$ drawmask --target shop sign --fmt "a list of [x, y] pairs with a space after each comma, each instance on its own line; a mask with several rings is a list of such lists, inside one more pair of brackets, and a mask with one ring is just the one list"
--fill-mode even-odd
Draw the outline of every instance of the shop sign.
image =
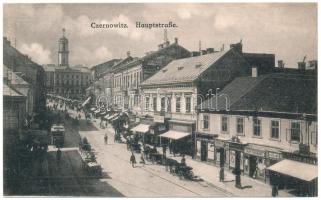
[[224, 142], [219, 140], [216, 140], [214, 141], [215, 147], [219, 147], [224, 148]]
[[273, 152], [268, 152], [268, 157], [272, 159], [277, 160], [281, 159], [281, 154]]
[[229, 148], [233, 150], [240, 151], [243, 149], [243, 144], [239, 143], [229, 143]]
[[158, 115], [154, 115], [154, 122], [163, 123], [164, 123], [164, 116]]
[[265, 156], [265, 152], [264, 151], [256, 150], [257, 149], [246, 148], [244, 151], [244, 153], [260, 157], [264, 157]]

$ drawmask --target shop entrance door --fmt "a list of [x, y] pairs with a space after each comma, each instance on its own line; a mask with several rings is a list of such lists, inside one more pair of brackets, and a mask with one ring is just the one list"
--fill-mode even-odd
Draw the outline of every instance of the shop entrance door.
[[203, 141], [201, 143], [201, 161], [207, 161], [207, 156], [208, 158], [207, 152], [208, 154], [207, 149], [207, 142]]
[[250, 156], [249, 159], [249, 176], [252, 177], [257, 174], [255, 174], [256, 172], [257, 158], [253, 156]]

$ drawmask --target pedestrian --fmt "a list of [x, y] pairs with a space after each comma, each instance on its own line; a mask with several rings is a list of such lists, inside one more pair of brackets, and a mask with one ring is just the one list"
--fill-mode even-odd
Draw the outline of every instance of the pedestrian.
[[133, 152], [130, 158], [130, 161], [132, 165], [133, 168], [135, 168], [136, 160], [134, 155]]
[[181, 165], [186, 166], [186, 162], [185, 155], [183, 153], [181, 161]]
[[59, 165], [60, 163], [61, 158], [62, 154], [62, 153], [59, 147], [58, 148], [56, 155], [57, 164]]
[[278, 186], [277, 185], [273, 185], [272, 188], [272, 197], [277, 197], [278, 195]]
[[220, 168], [219, 181], [222, 182], [224, 181], [224, 168], [222, 167]]
[[166, 157], [166, 152], [167, 148], [165, 144], [164, 144], [162, 149], [163, 151], [163, 156]]
[[144, 155], [142, 151], [141, 154], [140, 160], [141, 159], [140, 163], [144, 164], [145, 165]]
[[108, 136], [106, 132], [105, 134], [104, 139], [106, 146], [108, 143]]

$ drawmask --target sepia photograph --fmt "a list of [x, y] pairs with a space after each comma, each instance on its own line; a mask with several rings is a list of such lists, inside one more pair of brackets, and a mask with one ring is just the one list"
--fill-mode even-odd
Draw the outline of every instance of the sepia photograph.
[[3, 80], [2, 93], [3, 197], [92, 197], [153, 198], [243, 198], [318, 197], [318, 144], [317, 107], [318, 25], [318, 2], [257, 2], [247, 3], [229, 2], [149, 3], [145, 2], [63, 3], [11, 3], [7, 1], [2, 3], [3, 11]]

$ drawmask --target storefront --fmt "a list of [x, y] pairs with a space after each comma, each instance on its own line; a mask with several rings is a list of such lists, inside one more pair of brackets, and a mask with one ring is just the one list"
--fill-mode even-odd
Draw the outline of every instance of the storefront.
[[[195, 121], [179, 120], [174, 120], [172, 119], [167, 121], [169, 129], [168, 132], [178, 133], [174, 135], [180, 135], [180, 136], [181, 138], [174, 139], [174, 138], [171, 139], [170, 144], [172, 144], [173, 149], [176, 149], [178, 153], [180, 153], [193, 156], [194, 152], [195, 142], [195, 135], [193, 135], [193, 134], [195, 130]], [[179, 133], [185, 133], [183, 134], [177, 134]], [[181, 136], [185, 135], [182, 138]]]
[[196, 147], [197, 151], [196, 152], [196, 159], [214, 164], [215, 155], [214, 144], [214, 139], [216, 136], [217, 135], [202, 133], [198, 132], [196, 138]]
[[266, 168], [278, 162], [282, 159], [282, 155], [280, 149], [260, 145], [252, 144], [248, 144], [244, 149], [244, 159], [243, 157], [244, 162], [243, 164], [244, 174], [252, 178], [267, 182], [268, 180], [268, 175], [266, 171]]
[[250, 146], [245, 147], [244, 152], [244, 164], [243, 162], [244, 168], [244, 174], [256, 179], [266, 180], [265, 179], [265, 170], [266, 166], [265, 157], [265, 151], [263, 150], [258, 149], [257, 147], [250, 144], [248, 145]]
[[226, 142], [230, 139], [220, 138], [216, 138], [214, 141], [214, 164], [219, 167], [226, 167], [228, 170], [229, 166], [229, 162], [230, 158], [229, 155], [228, 142]]

